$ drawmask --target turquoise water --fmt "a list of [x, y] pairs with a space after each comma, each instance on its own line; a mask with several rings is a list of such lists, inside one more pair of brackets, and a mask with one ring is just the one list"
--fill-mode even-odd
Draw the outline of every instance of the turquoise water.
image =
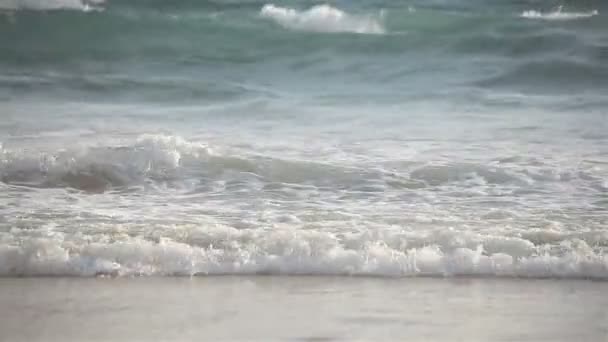
[[[7, 10], [0, 24], [0, 40], [4, 47], [0, 60], [3, 70], [1, 83], [4, 97], [44, 96], [60, 101], [84, 98], [97, 101], [200, 103], [233, 101], [245, 98], [303, 97], [312, 101], [362, 101], [379, 105], [390, 103], [403, 104], [413, 100], [443, 100], [469, 103], [488, 101], [487, 97], [523, 94], [567, 97], [558, 102], [600, 102], [608, 87], [606, 22], [601, 1], [571, 2], [497, 1], [491, 4], [481, 1], [344, 1], [327, 4], [300, 1], [271, 3], [251, 1], [111, 1], [99, 4], [97, 10], [76, 0], [22, 1], [23, 11]], [[62, 10], [28, 10], [36, 5], [49, 8], [65, 6]]]
[[468, 275], [607, 279], [608, 275], [608, 112], [608, 25], [606, 4], [600, 1], [336, 1], [329, 3], [302, 1], [154, 1], [4, 0], [0, 8], [0, 275], [89, 275], [298, 274], [422, 276]]

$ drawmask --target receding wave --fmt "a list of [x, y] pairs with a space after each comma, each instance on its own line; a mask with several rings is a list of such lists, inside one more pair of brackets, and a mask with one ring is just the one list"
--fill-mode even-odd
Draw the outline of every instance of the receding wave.
[[318, 32], [348, 32], [366, 34], [381, 34], [385, 32], [382, 24], [378, 17], [368, 16], [360, 16], [347, 13], [339, 9], [326, 4], [314, 6], [307, 10], [301, 11], [291, 8], [277, 6], [273, 4], [266, 4], [260, 11], [260, 15], [265, 18], [271, 19], [280, 25], [291, 29]]

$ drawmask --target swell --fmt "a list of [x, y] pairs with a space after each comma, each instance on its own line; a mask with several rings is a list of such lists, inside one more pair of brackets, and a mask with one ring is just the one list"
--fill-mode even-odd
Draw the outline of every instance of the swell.
[[[145, 92], [143, 100], [234, 98], [239, 91], [228, 87], [216, 93], [202, 81], [209, 77], [244, 79], [253, 74], [259, 76], [260, 82], [271, 83], [284, 74], [287, 80], [296, 77], [310, 83], [327, 82], [326, 76], [341, 75], [351, 76], [363, 86], [390, 80], [398, 89], [411, 88], [410, 83], [427, 79], [426, 72], [445, 68], [446, 77], [469, 87], [499, 88], [505, 87], [534, 92], [574, 90], [600, 91], [606, 87], [606, 64], [608, 47], [604, 33], [607, 28], [603, 6], [591, 5], [560, 9], [560, 20], [541, 20], [521, 16], [524, 11], [533, 10], [529, 4], [510, 5], [496, 10], [467, 8], [456, 11], [424, 5], [409, 8], [383, 3], [365, 6], [283, 6], [266, 2], [124, 1], [105, 3], [103, 11], [20, 11], [0, 17], [0, 43], [3, 47], [0, 64], [3, 68], [0, 88], [14, 94], [47, 92], [56, 97], [58, 89], [102, 96]], [[145, 77], [152, 70], [174, 75], [153, 81]], [[66, 77], [44, 77], [48, 71], [66, 73]], [[551, 8], [539, 8], [540, 13], [553, 13]], [[575, 14], [593, 13], [588, 16]]]
[[259, 89], [238, 83], [215, 81], [211, 79], [194, 79], [175, 73], [167, 76], [123, 75], [116, 73], [109, 74], [97, 71], [83, 75], [77, 72], [66, 71], [61, 73], [30, 73], [23, 73], [15, 72], [8, 74], [0, 75], [0, 87], [7, 88], [7, 94], [19, 99], [27, 94], [34, 94], [48, 98], [56, 99], [67, 94], [71, 96], [77, 96], [82, 99], [93, 94], [96, 99], [108, 99], [112, 101], [129, 101], [135, 99], [143, 101], [168, 101], [179, 102], [183, 104], [194, 100], [225, 101], [237, 99], [246, 96], [253, 96], [268, 93], [263, 89]]
[[516, 86], [525, 89], [535, 89], [542, 92], [552, 91], [553, 92], [568, 92], [574, 90], [589, 90], [608, 89], [608, 69], [604, 64], [596, 63], [581, 62], [575, 59], [562, 59], [548, 58], [544, 60], [533, 60], [508, 68], [502, 72], [495, 76], [490, 77], [478, 82], [478, 85], [485, 87], [512, 87]]
[[[375, 49], [382, 45], [388, 45], [379, 52], [390, 52], [391, 47], [398, 54], [421, 48], [439, 48], [447, 43], [458, 51], [471, 53], [526, 49], [541, 52], [566, 46], [570, 48], [597, 42], [582, 40], [580, 35], [590, 29], [597, 30], [607, 27], [601, 12], [591, 17], [575, 17], [571, 23], [548, 23], [521, 18], [519, 13], [514, 10], [505, 13], [475, 12], [461, 14], [425, 9], [391, 8], [387, 10], [380, 6], [374, 9], [350, 10], [324, 5], [308, 7], [284, 7], [268, 3], [247, 2], [223, 3], [216, 11], [205, 8], [216, 2], [191, 2], [202, 8], [194, 12], [167, 1], [151, 2], [151, 4], [165, 4], [169, 9], [161, 11], [151, 6], [136, 6], [138, 2], [111, 2], [106, 11], [89, 13], [66, 11], [43, 13], [29, 11], [14, 13], [0, 20], [0, 40], [6, 48], [0, 60], [26, 63], [47, 60], [70, 59], [71, 55], [93, 59], [124, 59], [156, 56], [160, 59], [174, 57], [204, 55], [206, 50], [223, 49], [231, 45], [235, 56], [246, 55], [260, 46], [273, 52], [262, 57], [274, 56], [283, 51], [297, 53], [310, 52], [312, 48], [331, 48], [336, 43], [336, 50], [351, 45], [349, 52], [366, 53], [371, 46]], [[347, 34], [331, 38], [322, 37], [328, 33], [384, 33], [362, 40]], [[292, 40], [288, 51], [284, 43]], [[318, 33], [312, 36], [306, 32]], [[397, 39], [393, 35], [402, 36]]]

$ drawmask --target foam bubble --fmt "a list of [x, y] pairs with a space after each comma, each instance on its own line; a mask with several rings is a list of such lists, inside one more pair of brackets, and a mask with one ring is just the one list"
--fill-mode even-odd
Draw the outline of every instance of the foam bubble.
[[326, 4], [314, 6], [307, 10], [301, 11], [291, 8], [277, 6], [273, 4], [265, 4], [260, 12], [261, 16], [272, 20], [285, 27], [292, 29], [317, 32], [348, 32], [366, 34], [381, 34], [385, 32], [382, 24], [378, 18], [370, 16], [369, 17], [352, 15], [345, 12], [339, 9]]

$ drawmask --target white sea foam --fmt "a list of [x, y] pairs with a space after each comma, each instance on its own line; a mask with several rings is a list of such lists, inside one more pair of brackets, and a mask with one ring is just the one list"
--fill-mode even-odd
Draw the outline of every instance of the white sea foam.
[[[353, 275], [403, 277], [416, 276], [486, 276], [542, 278], [546, 277], [608, 279], [608, 256], [594, 250], [582, 241], [575, 240], [561, 242], [559, 250], [531, 244], [526, 240], [495, 236], [470, 238], [466, 234], [452, 237], [476, 244], [470, 247], [449, 246], [448, 241], [429, 241], [429, 245], [409, 248], [396, 246], [393, 238], [403, 240], [404, 236], [387, 236], [384, 240], [372, 238], [366, 233], [336, 234], [323, 231], [311, 231], [279, 228], [271, 230], [255, 229], [240, 230], [224, 226], [213, 225], [205, 227], [185, 226], [162, 230], [168, 237], [112, 237], [100, 235], [67, 239], [62, 234], [52, 237], [19, 239], [6, 236], [0, 240], [0, 276], [29, 276], [52, 275], [83, 276], [106, 275], [122, 276], [143, 275], [211, 275], [230, 274], [323, 275]], [[488, 253], [486, 246], [495, 251]]]
[[554, 20], [570, 20], [593, 17], [599, 14], [598, 10], [594, 10], [586, 12], [567, 12], [562, 10], [564, 9], [560, 6], [555, 10], [551, 12], [546, 12], [544, 13], [539, 11], [533, 10], [524, 11], [521, 15], [521, 17], [531, 19]]
[[326, 4], [314, 6], [307, 10], [301, 11], [291, 8], [277, 6], [273, 4], [265, 4], [260, 12], [261, 16], [272, 20], [285, 27], [292, 29], [317, 32], [348, 32], [366, 34], [381, 34], [385, 32], [380, 16], [362, 16], [349, 14], [339, 9]]
[[19, 10], [23, 9], [34, 10], [52, 10], [65, 9], [87, 11], [101, 10], [106, 1], [104, 0], [0, 0], [0, 10]]

